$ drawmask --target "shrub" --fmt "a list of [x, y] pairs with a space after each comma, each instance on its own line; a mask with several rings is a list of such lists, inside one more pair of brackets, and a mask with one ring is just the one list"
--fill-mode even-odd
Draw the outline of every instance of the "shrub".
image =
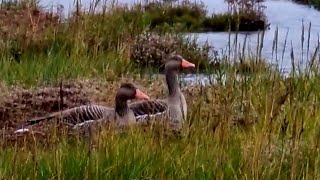
[[207, 44], [202, 46], [197, 45], [196, 39], [186, 38], [181, 37], [183, 36], [164, 34], [166, 35], [161, 35], [157, 33], [153, 32], [145, 32], [135, 38], [135, 43], [131, 47], [131, 58], [133, 62], [137, 64], [141, 67], [155, 67], [161, 70], [163, 69], [163, 62], [169, 54], [173, 53], [177, 53], [182, 55], [191, 62], [196, 64], [200, 68], [202, 69], [208, 66], [210, 62], [214, 59], [214, 52], [213, 47]]

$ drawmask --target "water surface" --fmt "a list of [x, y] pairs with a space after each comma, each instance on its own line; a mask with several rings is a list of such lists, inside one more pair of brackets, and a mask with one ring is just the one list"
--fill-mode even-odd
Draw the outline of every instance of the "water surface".
[[[289, 1], [279, 0], [267, 0], [261, 4], [266, 6], [265, 12], [268, 19], [268, 23], [270, 23], [270, 29], [265, 32], [263, 42], [262, 56], [266, 58], [269, 62], [274, 63], [279, 62], [281, 67], [286, 70], [291, 70], [290, 48], [293, 48], [297, 63], [305, 64], [307, 57], [307, 44], [309, 23], [311, 23], [310, 36], [310, 46], [309, 55], [314, 51], [319, 42], [318, 38], [320, 30], [320, 12], [307, 6], [294, 3]], [[222, 32], [218, 33], [197, 34], [201, 42], [207, 40], [215, 46], [217, 50], [227, 49], [229, 33]], [[257, 45], [257, 40], [258, 32], [250, 32], [246, 33], [242, 33], [238, 34], [238, 41], [243, 42], [247, 35], [247, 42], [253, 51]], [[223, 0], [215, 0], [214, 6], [210, 7], [212, 3], [208, 3], [210, 9], [217, 8], [220, 12], [227, 10], [227, 6], [223, 2]], [[276, 36], [276, 30], [278, 27], [278, 44], [277, 53], [272, 56], [272, 52], [273, 42]], [[302, 38], [303, 25], [304, 27], [304, 47], [302, 51]], [[282, 54], [285, 46], [284, 45], [287, 38], [287, 41], [283, 61], [282, 60]], [[233, 40], [236, 34], [232, 34], [231, 40]], [[304, 57], [302, 58], [302, 53]]]

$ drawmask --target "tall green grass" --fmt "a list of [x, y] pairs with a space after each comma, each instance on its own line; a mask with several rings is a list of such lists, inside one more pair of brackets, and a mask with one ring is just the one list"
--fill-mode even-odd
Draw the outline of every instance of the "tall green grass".
[[57, 54], [26, 56], [20, 58], [25, 59], [21, 64], [7, 59], [3, 59], [0, 64], [1, 73], [1, 79], [6, 83], [10, 85], [24, 84], [29, 86], [34, 85], [46, 84], [55, 81], [59, 81], [63, 79], [76, 79], [80, 77], [100, 77], [112, 80], [117, 77], [120, 77], [128, 72], [136, 72], [128, 62], [126, 62], [120, 53], [113, 53], [101, 54], [95, 57], [89, 56], [84, 56], [80, 57], [76, 56], [68, 56], [58, 53]]
[[[118, 134], [110, 130], [105, 130], [91, 142], [83, 138], [73, 141], [65, 137], [46, 148], [40, 145], [38, 137], [33, 141], [26, 142], [26, 146], [11, 146], [6, 144], [1, 148], [0, 167], [0, 177], [7, 179], [33, 178], [40, 179], [56, 178], [63, 179], [103, 179], [108, 178], [135, 179], [139, 178], [166, 179], [170, 178], [187, 179], [208, 179], [253, 178], [258, 179], [319, 178], [319, 155], [318, 151], [319, 143], [319, 123], [318, 90], [319, 78], [304, 76], [285, 81], [278, 76], [257, 74], [246, 79], [236, 80], [230, 73], [224, 86], [208, 86], [209, 91], [200, 92], [188, 97], [189, 107], [189, 115], [183, 129], [181, 138], [166, 137], [159, 129], [150, 130], [134, 129], [123, 134]], [[279, 97], [285, 89], [284, 84], [291, 84], [292, 88], [290, 95], [284, 102], [279, 104]], [[256, 118], [257, 122], [250, 125], [241, 125], [235, 118], [243, 117], [245, 122], [252, 118]], [[235, 121], [236, 126], [231, 126], [230, 121]]]

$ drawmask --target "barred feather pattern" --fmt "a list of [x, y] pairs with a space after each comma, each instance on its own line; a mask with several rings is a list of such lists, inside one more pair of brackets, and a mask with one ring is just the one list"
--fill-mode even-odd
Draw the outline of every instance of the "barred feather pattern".
[[[114, 109], [112, 108], [107, 107], [99, 105], [84, 105], [82, 106], [81, 106], [69, 109], [59, 112], [55, 112], [48, 115], [47, 116], [39, 117], [29, 120], [27, 120], [27, 126], [31, 126], [38, 123], [55, 118], [61, 118], [65, 123], [73, 125], [82, 124], [91, 124], [91, 122], [96, 120], [103, 119], [106, 121], [114, 120], [115, 116]], [[29, 131], [29, 128], [21, 128], [15, 131], [16, 132], [24, 132]]]
[[104, 106], [96, 105], [84, 105], [82, 106], [81, 106], [69, 109], [59, 112], [52, 113], [47, 116], [29, 120], [28, 122], [32, 124], [37, 123], [40, 121], [47, 120], [54, 118], [59, 118], [63, 119], [66, 123], [75, 124], [76, 124], [90, 120], [96, 120], [104, 118], [110, 118], [110, 115], [114, 115], [113, 110], [113, 108], [109, 108]]
[[187, 106], [186, 101], [184, 96], [181, 92], [178, 98], [180, 99], [177, 101], [173, 99], [158, 100], [141, 101], [129, 104], [129, 107], [133, 112], [136, 118], [137, 123], [140, 124], [150, 124], [153, 120], [160, 121], [166, 121], [171, 129], [179, 130], [182, 128], [182, 124], [185, 119], [186, 119], [187, 113]]
[[147, 123], [151, 118], [159, 116], [163, 116], [167, 111], [168, 107], [167, 103], [163, 100], [152, 100], [148, 101], [143, 101], [132, 103], [129, 106], [129, 107], [133, 112], [135, 116], [138, 123]]

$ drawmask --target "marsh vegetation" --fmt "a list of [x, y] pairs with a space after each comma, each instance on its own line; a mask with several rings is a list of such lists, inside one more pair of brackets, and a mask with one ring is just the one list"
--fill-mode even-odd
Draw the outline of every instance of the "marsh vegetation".
[[[259, 43], [252, 54], [244, 45], [240, 50], [237, 40], [229, 40], [230, 51], [217, 55], [212, 44], [198, 45], [194, 39], [183, 34], [192, 31], [214, 30], [215, 24], [224, 23], [220, 30], [228, 30], [227, 19], [239, 19], [239, 14], [216, 15], [210, 16], [204, 13], [205, 8], [199, 4], [185, 3], [181, 5], [156, 4], [128, 6], [120, 5], [106, 6], [97, 12], [94, 7], [85, 12], [77, 5], [67, 19], [60, 14], [44, 11], [34, 3], [16, 2], [12, 4], [5, 2], [0, 11], [1, 59], [0, 63], [1, 91], [0, 112], [1, 128], [0, 151], [0, 177], [18, 179], [26, 178], [41, 179], [55, 178], [60, 179], [110, 179], [114, 178], [129, 179], [164, 179], [173, 178], [210, 179], [253, 178], [258, 179], [319, 178], [320, 157], [319, 152], [319, 92], [319, 46], [313, 51], [309, 50], [309, 41], [299, 37], [310, 55], [305, 69], [295, 65], [300, 59], [291, 48], [292, 73], [286, 77], [276, 65], [267, 63], [261, 55], [263, 40]], [[183, 86], [182, 90], [186, 97], [188, 105], [188, 115], [180, 137], [166, 135], [161, 127], [145, 128], [134, 127], [126, 132], [119, 134], [110, 128], [94, 133], [90, 139], [67, 132], [61, 125], [54, 122], [39, 124], [38, 131], [21, 135], [12, 133], [18, 124], [28, 118], [84, 104], [95, 103], [112, 106], [115, 91], [121, 82], [132, 82], [139, 85], [152, 98], [162, 97], [166, 95], [163, 78], [158, 72], [163, 65], [163, 58], [174, 51], [197, 65], [197, 69], [189, 73], [197, 74], [201, 71], [216, 78], [205, 85], [197, 84]], [[263, 11], [257, 11], [254, 3], [249, 11], [238, 11], [251, 17], [253, 12], [263, 18]], [[239, 6], [240, 1], [228, 1], [229, 5], [242, 9], [250, 6]], [[164, 9], [168, 14], [161, 16], [157, 13]], [[274, 38], [275, 45], [279, 37]], [[248, 25], [249, 29], [255, 27]]]
[[316, 8], [316, 9], [320, 9], [320, 1], [318, 0], [293, 0], [299, 3], [308, 4]]

